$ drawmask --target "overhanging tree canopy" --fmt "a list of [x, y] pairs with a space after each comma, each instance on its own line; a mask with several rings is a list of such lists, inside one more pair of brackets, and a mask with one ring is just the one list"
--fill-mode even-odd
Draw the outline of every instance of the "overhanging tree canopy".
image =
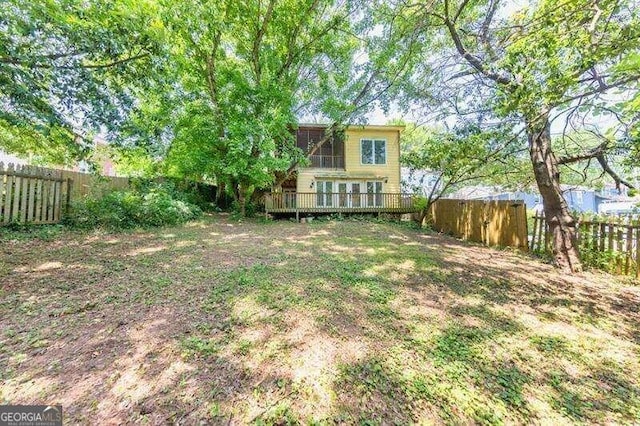
[[[580, 271], [581, 266], [576, 245], [576, 223], [562, 195], [559, 165], [594, 157], [618, 183], [627, 184], [608, 166], [606, 151], [620, 147], [619, 141], [628, 141], [633, 124], [637, 124], [637, 102], [639, 90], [640, 69], [638, 65], [640, 26], [637, 3], [633, 1], [570, 0], [561, 2], [546, 0], [537, 1], [515, 13], [508, 3], [497, 0], [472, 1], [466, 0], [438, 0], [399, 5], [404, 17], [437, 41], [438, 49], [427, 54], [424, 59], [425, 66], [417, 70], [409, 94], [428, 93], [450, 108], [448, 112], [461, 115], [493, 116], [505, 121], [512, 121], [527, 138], [530, 158], [538, 188], [542, 196], [547, 221], [553, 237], [554, 255], [557, 264], [567, 270]], [[559, 157], [552, 140], [551, 127], [556, 120], [568, 120], [579, 113], [584, 123], [600, 112], [611, 112], [619, 128], [616, 138], [609, 138], [596, 148], [572, 157]]]
[[67, 148], [78, 156], [82, 151], [76, 141], [92, 131], [116, 129], [125, 119], [136, 97], [135, 87], [144, 83], [143, 70], [149, 66], [159, 47], [156, 32], [159, 22], [153, 12], [154, 3], [145, 1], [111, 0], [97, 2], [67, 1], [28, 2], [8, 0], [3, 2], [0, 14], [0, 127], [12, 135], [35, 133], [45, 136], [46, 141], [32, 134], [31, 141], [35, 146], [11, 147], [13, 151], [28, 153], [40, 147], [42, 151]]

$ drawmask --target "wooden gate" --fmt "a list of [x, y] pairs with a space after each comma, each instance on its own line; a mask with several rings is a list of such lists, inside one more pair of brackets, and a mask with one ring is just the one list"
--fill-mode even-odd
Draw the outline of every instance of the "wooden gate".
[[65, 207], [68, 206], [71, 186], [71, 179], [63, 179], [61, 171], [47, 169], [31, 166], [23, 166], [10, 163], [6, 166], [0, 161], [0, 225], [6, 225], [12, 223], [28, 223], [37, 224], [56, 223], [60, 221]]

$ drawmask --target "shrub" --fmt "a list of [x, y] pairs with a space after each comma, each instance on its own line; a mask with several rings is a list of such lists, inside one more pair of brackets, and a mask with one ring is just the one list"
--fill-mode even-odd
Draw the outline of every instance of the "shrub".
[[129, 179], [131, 187], [135, 192], [146, 193], [156, 190], [159, 187], [173, 198], [186, 203], [195, 205], [205, 211], [217, 209], [213, 202], [215, 197], [215, 187], [210, 184], [168, 177], [154, 179], [134, 178]]
[[87, 229], [100, 227], [104, 228], [117, 229], [151, 226], [176, 225], [199, 217], [202, 213], [201, 209], [197, 206], [181, 199], [177, 199], [176, 192], [173, 188], [168, 188], [162, 184], [151, 184], [136, 189], [124, 191], [113, 191], [101, 197], [87, 197], [80, 201], [73, 204], [70, 213], [65, 219], [65, 223], [73, 227]]

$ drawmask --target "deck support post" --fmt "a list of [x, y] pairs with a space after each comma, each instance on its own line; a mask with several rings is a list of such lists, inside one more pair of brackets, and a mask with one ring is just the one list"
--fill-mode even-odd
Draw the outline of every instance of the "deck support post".
[[297, 208], [296, 211], [296, 221], [299, 222], [300, 222], [299, 214], [299, 210]]

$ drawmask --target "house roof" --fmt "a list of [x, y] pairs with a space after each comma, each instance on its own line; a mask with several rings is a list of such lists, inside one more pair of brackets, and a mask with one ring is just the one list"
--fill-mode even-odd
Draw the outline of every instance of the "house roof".
[[564, 192], [569, 191], [583, 191], [587, 192], [589, 191], [596, 192], [596, 189], [590, 188], [586, 186], [580, 185], [565, 184], [561, 184], [560, 186], [562, 191]]
[[[349, 124], [345, 126], [347, 129], [356, 130], [390, 130], [403, 131], [406, 127], [403, 125], [371, 125], [367, 124], [363, 125], [355, 124]], [[297, 128], [327, 128], [331, 125], [327, 123], [299, 123]]]
[[327, 123], [299, 123], [298, 126], [298, 128], [327, 128], [331, 125]]
[[404, 124], [400, 126], [396, 125], [347, 125], [347, 129], [356, 130], [388, 130], [403, 131], [405, 128]]

